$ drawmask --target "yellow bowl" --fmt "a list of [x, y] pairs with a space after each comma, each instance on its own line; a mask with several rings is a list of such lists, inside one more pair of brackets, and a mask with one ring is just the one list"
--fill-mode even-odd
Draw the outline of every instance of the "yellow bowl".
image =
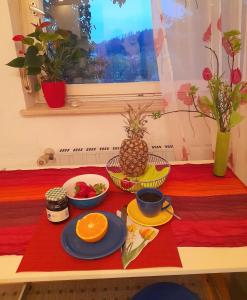
[[148, 164], [144, 174], [138, 177], [130, 177], [125, 175], [122, 171], [119, 162], [119, 155], [115, 156], [108, 161], [106, 165], [106, 169], [114, 184], [123, 190], [134, 193], [143, 188], [157, 188], [161, 186], [165, 181], [170, 171], [171, 167], [167, 160], [159, 156], [153, 154], [149, 154], [148, 159]]

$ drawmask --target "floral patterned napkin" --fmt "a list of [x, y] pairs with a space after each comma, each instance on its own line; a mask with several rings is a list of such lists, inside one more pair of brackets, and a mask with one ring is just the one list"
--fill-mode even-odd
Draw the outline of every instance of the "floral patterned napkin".
[[[149, 243], [158, 235], [159, 231], [158, 229], [152, 227], [148, 227], [137, 224], [134, 222], [128, 217], [127, 216], [126, 224], [127, 230], [127, 234], [126, 241], [122, 248], [122, 261], [123, 267], [125, 270], [130, 263], [132, 261], [138, 256], [148, 243]], [[121, 212], [117, 210], [117, 214], [120, 218], [121, 216]]]

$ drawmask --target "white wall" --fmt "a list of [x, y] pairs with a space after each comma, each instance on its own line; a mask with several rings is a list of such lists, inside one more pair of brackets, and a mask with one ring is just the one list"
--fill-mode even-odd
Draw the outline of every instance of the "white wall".
[[[112, 115], [90, 115], [54, 117], [41, 117], [25, 118], [20, 115], [19, 111], [24, 108], [24, 96], [20, 80], [18, 71], [5, 65], [9, 61], [15, 57], [15, 48], [12, 39], [12, 29], [7, 0], [0, 0], [0, 7], [1, 14], [0, 23], [0, 34], [1, 38], [0, 55], [0, 89], [1, 93], [0, 108], [0, 168], [26, 168], [35, 166], [37, 158], [42, 154], [45, 148], [50, 147], [56, 149], [65, 146], [84, 146], [120, 145], [121, 141], [125, 136], [123, 128], [124, 125], [122, 117], [118, 114]], [[176, 134], [176, 128], [173, 133], [167, 132], [165, 124], [168, 120], [164, 118], [155, 121], [150, 120], [148, 124], [149, 135], [146, 135], [146, 141], [150, 144], [166, 144], [170, 143], [170, 134]], [[197, 159], [208, 158], [204, 151], [197, 147], [191, 158]], [[201, 142], [205, 137], [200, 137]]]
[[[1, 14], [0, 23], [0, 34], [1, 38], [0, 57], [0, 89], [1, 93], [0, 108], [0, 168], [13, 168], [30, 167], [34, 166], [39, 155], [42, 154], [45, 148], [50, 147], [57, 149], [62, 146], [72, 146], [76, 145], [87, 146], [112, 145], [119, 145], [124, 136], [122, 116], [118, 115], [105, 115], [85, 116], [45, 117], [25, 118], [21, 117], [19, 112], [24, 106], [24, 97], [18, 71], [8, 67], [5, 64], [16, 56], [15, 51], [14, 44], [12, 40], [12, 30], [8, 7], [7, 0], [0, 0], [0, 7]], [[149, 133], [146, 140], [150, 143], [157, 143], [160, 138], [166, 143], [167, 138], [164, 130], [159, 128], [164, 128], [164, 119], [155, 122], [150, 120]]]

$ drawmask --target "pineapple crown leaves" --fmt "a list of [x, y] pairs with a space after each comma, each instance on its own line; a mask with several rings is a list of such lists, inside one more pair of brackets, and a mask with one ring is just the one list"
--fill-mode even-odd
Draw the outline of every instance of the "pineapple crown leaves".
[[144, 134], [147, 133], [147, 127], [146, 129], [145, 125], [147, 122], [146, 117], [147, 119], [147, 115], [144, 113], [148, 110], [147, 109], [153, 104], [151, 103], [143, 105], [139, 105], [136, 109], [128, 103], [127, 106], [126, 114], [121, 114], [125, 119], [125, 131], [127, 132], [128, 138], [143, 138]]

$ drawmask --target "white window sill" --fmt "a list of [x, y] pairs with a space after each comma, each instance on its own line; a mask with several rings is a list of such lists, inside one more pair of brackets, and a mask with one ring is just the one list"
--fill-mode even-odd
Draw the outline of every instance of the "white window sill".
[[21, 110], [20, 112], [23, 117], [28, 117], [51, 116], [71, 115], [94, 114], [119, 113], [120, 113], [125, 111], [127, 103], [131, 103], [131, 105], [135, 105], [147, 103], [153, 103], [148, 109], [148, 111], [163, 111], [164, 107], [164, 103], [160, 96], [156, 98], [145, 99], [126, 101], [108, 100], [100, 101], [88, 101], [82, 102], [77, 106], [75, 107], [71, 105], [67, 104], [61, 108], [50, 108], [44, 103], [36, 103], [32, 106], [28, 108]]

